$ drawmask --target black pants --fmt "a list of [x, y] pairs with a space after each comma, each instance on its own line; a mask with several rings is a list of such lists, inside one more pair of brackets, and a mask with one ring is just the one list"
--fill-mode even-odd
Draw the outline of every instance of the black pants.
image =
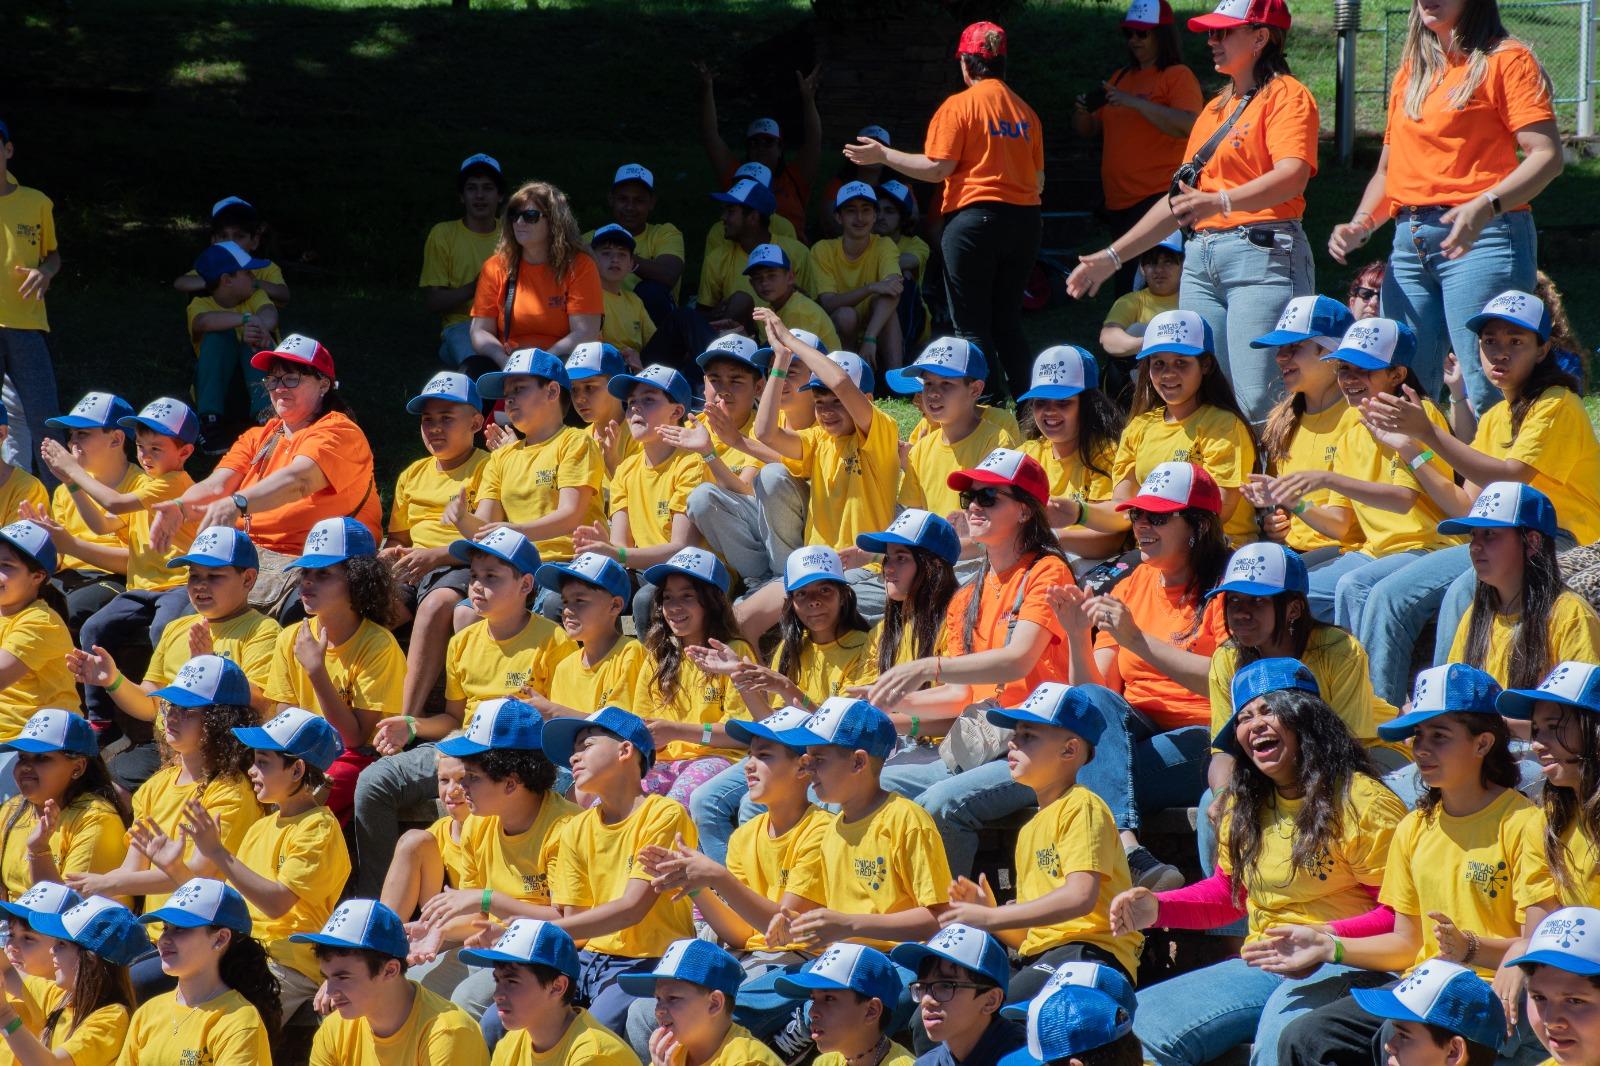
[[[1279, 1066], [1373, 1066], [1387, 1060], [1383, 1048], [1383, 1020], [1367, 1012], [1351, 997], [1345, 997], [1301, 1016], [1285, 1028], [1279, 1037], [1278, 1054]], [[1393, 987], [1400, 983], [1388, 975], [1374, 972], [1371, 984], [1363, 983], [1359, 987]]]
[[1114, 954], [1096, 945], [1080, 942], [1069, 942], [1050, 949], [1024, 960], [1020, 960], [1008, 986], [1006, 1002], [1026, 1004], [1034, 999], [1060, 966], [1073, 962], [1097, 962], [1117, 971], [1133, 985], [1133, 978]]
[[1001, 397], [1008, 385], [1011, 396], [1021, 395], [1030, 385], [1032, 358], [1021, 326], [1022, 296], [1040, 249], [1042, 225], [1040, 207], [987, 202], [974, 204], [946, 216], [941, 242], [945, 265], [945, 283], [951, 315], [958, 335], [979, 345], [989, 361], [989, 393]]
[[[1126, 232], [1146, 215], [1153, 204], [1168, 194], [1162, 192], [1148, 197], [1129, 207], [1120, 209], [1105, 208], [1103, 217], [1113, 241]], [[1132, 256], [1114, 276], [1114, 295], [1120, 296], [1132, 291], [1138, 266], [1137, 258]]]

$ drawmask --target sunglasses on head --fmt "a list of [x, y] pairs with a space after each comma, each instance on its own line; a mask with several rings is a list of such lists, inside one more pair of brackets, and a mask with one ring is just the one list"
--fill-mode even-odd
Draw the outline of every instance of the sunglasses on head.
[[545, 213], [541, 210], [537, 208], [527, 208], [517, 212], [516, 217], [517, 220], [530, 225], [537, 223], [545, 217]]
[[1171, 513], [1164, 513], [1152, 512], [1139, 508], [1130, 508], [1127, 513], [1131, 524], [1136, 524], [1142, 521], [1147, 523], [1151, 526], [1157, 528], [1165, 526], [1173, 516]]
[[1353, 288], [1351, 294], [1353, 298], [1368, 301], [1376, 299], [1380, 296], [1380, 290], [1363, 286], [1358, 286]]
[[993, 508], [1004, 495], [999, 489], [992, 487], [982, 487], [960, 492], [958, 497], [961, 506], [964, 510], [974, 504], [985, 509]]

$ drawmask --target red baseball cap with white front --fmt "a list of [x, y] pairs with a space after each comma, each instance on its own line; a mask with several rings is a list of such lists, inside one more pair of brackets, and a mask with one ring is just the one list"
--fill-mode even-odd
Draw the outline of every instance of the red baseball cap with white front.
[[1012, 449], [999, 448], [990, 452], [976, 468], [955, 471], [947, 476], [947, 485], [958, 492], [966, 491], [976, 484], [993, 486], [1006, 485], [1013, 486], [1045, 504], [1049, 499], [1049, 479], [1041, 464], [1030, 456]]
[[[969, 25], [962, 33], [957, 51], [958, 55], [972, 55], [987, 59], [991, 59], [1006, 55], [1007, 50], [1005, 32], [999, 25], [988, 21], [981, 21]], [[992, 48], [988, 41], [989, 34], [998, 34], [998, 40]]]
[[1264, 25], [1288, 30], [1291, 24], [1291, 17], [1286, 0], [1221, 0], [1211, 14], [1191, 18], [1188, 22], [1188, 28], [1194, 32], [1205, 32], [1213, 30], [1223, 30], [1246, 25]]
[[1171, 513], [1192, 508], [1220, 514], [1222, 502], [1220, 490], [1212, 476], [1199, 465], [1185, 462], [1164, 462], [1155, 467], [1144, 480], [1135, 496], [1118, 504], [1115, 510], [1124, 511], [1135, 508], [1156, 513]]
[[1174, 14], [1167, 0], [1131, 0], [1122, 22], [1122, 27], [1135, 28], [1152, 28], [1158, 25], [1167, 25], [1173, 22]]
[[279, 360], [304, 365], [331, 379], [336, 377], [334, 363], [330, 353], [321, 343], [310, 337], [296, 333], [284, 338], [274, 349], [256, 353], [250, 362], [253, 368], [264, 371], [270, 369], [272, 363]]

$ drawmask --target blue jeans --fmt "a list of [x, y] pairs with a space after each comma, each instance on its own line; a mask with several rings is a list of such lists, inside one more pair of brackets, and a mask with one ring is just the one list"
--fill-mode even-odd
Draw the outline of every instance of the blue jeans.
[[1140, 989], [1133, 1030], [1143, 1044], [1146, 1061], [1162, 1066], [1197, 1066], [1214, 1060], [1239, 1044], [1254, 1043], [1250, 1066], [1276, 1066], [1278, 1035], [1289, 1022], [1321, 1005], [1345, 998], [1353, 984], [1351, 979], [1369, 972], [1344, 965], [1325, 964], [1304, 979], [1288, 979], [1251, 967], [1237, 957]]
[[1335, 594], [1338, 583], [1347, 574], [1372, 562], [1374, 557], [1361, 552], [1343, 552], [1309, 570], [1309, 587], [1307, 598], [1313, 616], [1317, 621], [1327, 624], [1336, 623]]
[[[110, 652], [124, 673], [142, 678], [161, 635], [168, 623], [186, 612], [190, 604], [184, 590], [129, 590], [117, 595], [85, 621], [80, 631], [79, 642], [84, 649], [99, 646]], [[85, 706], [90, 720], [116, 721], [136, 744], [152, 739], [153, 723], [139, 722], [117, 712], [115, 701], [103, 687], [86, 686]]]
[[1439, 397], [1445, 353], [1455, 351], [1473, 408], [1480, 414], [1502, 398], [1500, 392], [1485, 378], [1477, 354], [1479, 341], [1466, 322], [1497, 294], [1512, 288], [1532, 293], [1536, 280], [1536, 231], [1531, 211], [1514, 211], [1488, 222], [1469, 252], [1457, 260], [1446, 260], [1439, 249], [1450, 228], [1439, 220], [1447, 207], [1429, 207], [1413, 212], [1402, 209], [1395, 219], [1395, 233], [1381, 298], [1382, 314], [1411, 326], [1417, 336], [1417, 350], [1412, 365], [1429, 396]]
[[[59, 482], [39, 458], [39, 445], [45, 438], [60, 439], [60, 435], [45, 425], [45, 421], [60, 414], [56, 379], [46, 331], [0, 327], [0, 374], [10, 378], [25, 416], [26, 429], [30, 444], [29, 455], [20, 458], [16, 465], [37, 474], [49, 490]], [[15, 284], [15, 278], [6, 278], [4, 284]], [[16, 515], [7, 516], [7, 521], [15, 521]]]
[[1353, 634], [1368, 652], [1370, 677], [1376, 694], [1397, 707], [1403, 704], [1409, 693], [1410, 668], [1417, 639], [1429, 620], [1438, 613], [1448, 587], [1464, 572], [1471, 572], [1467, 545], [1458, 545], [1429, 552], [1404, 553], [1383, 557], [1340, 578], [1335, 593], [1335, 621]]
[[463, 363], [475, 354], [470, 337], [470, 321], [453, 324], [442, 329], [438, 355], [441, 363], [452, 370], [460, 370]]
[[[1178, 306], [1199, 314], [1211, 327], [1217, 361], [1233, 387], [1241, 409], [1252, 424], [1263, 424], [1282, 391], [1281, 377], [1274, 362], [1274, 348], [1252, 349], [1249, 342], [1272, 330], [1290, 298], [1315, 292], [1314, 267], [1310, 245], [1298, 220], [1197, 233], [1186, 246]], [[1251, 232], [1271, 233], [1271, 247], [1263, 247], [1250, 240]]]
[[689, 809], [697, 830], [700, 850], [709, 857], [720, 863], [725, 863], [729, 839], [733, 830], [741, 820], [740, 813], [741, 805], [748, 795], [748, 787], [745, 777], [745, 760], [742, 759], [697, 788], [690, 798]]

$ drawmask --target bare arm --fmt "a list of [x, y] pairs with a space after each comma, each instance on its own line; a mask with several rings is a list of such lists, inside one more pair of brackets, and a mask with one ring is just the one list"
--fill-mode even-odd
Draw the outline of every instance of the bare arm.
[[723, 174], [737, 167], [737, 161], [733, 153], [720, 134], [714, 87], [715, 72], [705, 63], [696, 63], [695, 66], [700, 76], [701, 88], [699, 103], [699, 130], [703, 146], [718, 180]]
[[555, 355], [562, 356], [568, 355], [579, 344], [595, 341], [599, 339], [603, 315], [587, 314], [573, 314], [569, 316], [569, 332], [545, 350]]
[[473, 299], [478, 284], [475, 279], [464, 285], [455, 287], [423, 286], [425, 309], [434, 314], [445, 314]]
[[658, 898], [648, 880], [630, 879], [619, 898], [588, 908], [563, 908], [564, 915], [555, 923], [576, 940], [580, 941], [597, 937], [635, 926], [644, 920]]

